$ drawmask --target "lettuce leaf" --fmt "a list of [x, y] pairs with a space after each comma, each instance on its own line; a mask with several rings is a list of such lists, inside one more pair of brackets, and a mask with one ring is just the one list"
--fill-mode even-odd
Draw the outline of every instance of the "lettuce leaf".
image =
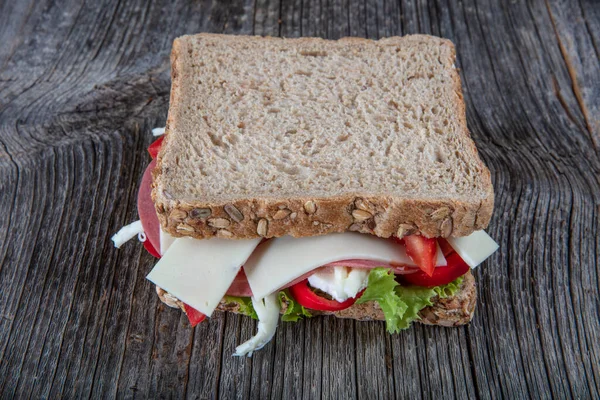
[[224, 298], [227, 303], [235, 303], [239, 305], [239, 313], [243, 314], [252, 318], [258, 321], [258, 316], [254, 308], [250, 297], [241, 297], [225, 295]]
[[444, 298], [454, 295], [458, 290], [462, 282], [462, 277], [448, 284], [430, 288], [408, 285], [410, 286], [402, 286], [396, 281], [393, 272], [388, 268], [377, 268], [372, 269], [368, 277], [368, 284], [366, 290], [356, 303], [359, 304], [371, 301], [377, 301], [384, 313], [388, 332], [392, 333], [396, 333], [409, 327], [413, 321], [419, 318], [418, 314], [420, 310], [433, 304], [431, 299], [437, 296]]
[[454, 281], [449, 283], [445, 285], [437, 286], [432, 288], [441, 299], [453, 296], [457, 293], [463, 281], [463, 275]]
[[285, 322], [296, 322], [300, 319], [304, 317], [310, 317], [312, 316], [309, 311], [298, 303], [294, 299], [287, 289], [286, 290], [280, 291], [279, 294], [281, 306], [283, 307], [283, 303], [287, 303], [287, 307], [284, 313], [281, 317], [281, 320]]
[[395, 289], [399, 284], [395, 281], [395, 276], [391, 270], [387, 268], [375, 268], [369, 273], [367, 287], [362, 296], [356, 301], [356, 305], [370, 301], [374, 301], [378, 302], [384, 314], [388, 331], [392, 333], [399, 331], [406, 322], [402, 319], [409, 306], [401, 297], [397, 295]]

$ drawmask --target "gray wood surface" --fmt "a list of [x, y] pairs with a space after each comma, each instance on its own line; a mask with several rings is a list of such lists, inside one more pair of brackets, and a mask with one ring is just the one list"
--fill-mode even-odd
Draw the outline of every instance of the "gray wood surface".
[[[169, 398], [462, 398], [600, 398], [600, 52], [600, 2], [592, 0], [559, 1], [447, 0], [354, 1], [322, 0], [148, 1], [0, 0], [0, 398], [164, 397]], [[319, 318], [281, 326], [273, 342], [251, 359], [231, 358], [234, 347], [255, 332], [254, 320], [222, 314], [191, 330], [184, 315], [161, 304], [145, 277], [155, 260], [133, 242], [116, 251], [108, 238], [123, 225], [137, 219], [136, 194], [148, 158], [145, 149], [153, 139], [149, 129], [165, 124], [169, 93], [169, 54], [172, 41], [178, 35], [200, 31], [337, 38], [350, 35], [373, 38], [412, 33], [428, 33], [449, 38], [456, 43], [470, 129], [482, 156], [492, 172], [497, 202], [489, 232], [502, 246], [476, 273], [481, 295], [473, 324], [455, 329], [417, 326], [397, 335], [387, 335], [383, 324]]]

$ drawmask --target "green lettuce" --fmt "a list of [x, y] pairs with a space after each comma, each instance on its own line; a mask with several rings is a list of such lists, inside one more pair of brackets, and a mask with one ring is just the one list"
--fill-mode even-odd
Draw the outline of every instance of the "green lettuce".
[[242, 297], [232, 296], [226, 295], [224, 298], [227, 303], [235, 303], [239, 305], [239, 309], [238, 312], [245, 315], [250, 317], [256, 320], [258, 320], [257, 314], [254, 308], [250, 297]]
[[376, 301], [380, 306], [384, 313], [388, 332], [392, 333], [396, 333], [409, 327], [413, 321], [419, 319], [418, 312], [428, 306], [433, 305], [431, 299], [437, 296], [444, 298], [454, 295], [458, 290], [462, 282], [462, 277], [448, 284], [430, 288], [415, 286], [402, 286], [395, 280], [395, 276], [389, 268], [377, 268], [372, 269], [368, 277], [368, 284], [363, 295], [355, 302], [359, 304], [371, 301]]
[[300, 319], [304, 317], [310, 317], [312, 316], [308, 310], [297, 302], [292, 296], [287, 289], [279, 292], [280, 302], [283, 309], [283, 303], [287, 303], [287, 307], [281, 318], [282, 321], [287, 322], [296, 322]]

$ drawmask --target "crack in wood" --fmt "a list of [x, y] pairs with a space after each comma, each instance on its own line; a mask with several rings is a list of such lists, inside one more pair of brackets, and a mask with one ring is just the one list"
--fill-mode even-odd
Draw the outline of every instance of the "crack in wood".
[[599, 135], [594, 130], [591, 124], [588, 110], [582, 95], [578, 80], [576, 71], [571, 61], [569, 53], [565, 47], [558, 31], [555, 19], [550, 7], [549, 0], [544, 0], [559, 47], [569, 75], [571, 80], [573, 93], [576, 99], [582, 114], [584, 118], [587, 131], [589, 134], [590, 139], [595, 149], [598, 149], [598, 145], [596, 136]]

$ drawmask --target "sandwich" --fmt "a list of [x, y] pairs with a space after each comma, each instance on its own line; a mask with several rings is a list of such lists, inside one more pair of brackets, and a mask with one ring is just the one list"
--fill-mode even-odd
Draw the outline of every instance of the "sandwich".
[[390, 334], [409, 327], [414, 322], [452, 327], [465, 324], [472, 320], [477, 296], [473, 270], [499, 248], [485, 231], [491, 217], [495, 198], [489, 172], [480, 158], [467, 128], [459, 75], [454, 67], [455, 51], [450, 40], [420, 35], [372, 40], [349, 38], [332, 41], [315, 38], [285, 39], [279, 38], [201, 34], [176, 38], [171, 54], [172, 82], [169, 111], [164, 134], [148, 148], [152, 159], [141, 181], [138, 200], [139, 221], [126, 226], [112, 238], [117, 248], [137, 235], [150, 253], [159, 259], [148, 276], [164, 304], [183, 310], [193, 326], [219, 311], [244, 314], [258, 320], [257, 334], [236, 348], [235, 355], [251, 355], [270, 341], [280, 321], [288, 322], [322, 315], [384, 322]]

